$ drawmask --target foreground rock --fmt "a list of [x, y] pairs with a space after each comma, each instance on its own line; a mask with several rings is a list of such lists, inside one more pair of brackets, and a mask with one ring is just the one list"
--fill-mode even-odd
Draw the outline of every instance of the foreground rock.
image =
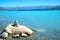
[[[23, 25], [19, 25], [17, 21], [15, 21], [13, 25], [10, 24], [6, 26], [6, 27], [2, 33], [2, 34], [4, 35], [6, 34], [3, 34], [4, 32], [7, 32], [8, 34], [8, 36], [18, 37], [22, 36], [28, 36], [32, 35], [33, 31], [29, 28]], [[19, 35], [20, 36], [18, 36], [18, 35]]]
[[8, 33], [7, 32], [3, 32], [2, 35], [3, 38], [7, 38], [8, 37]]

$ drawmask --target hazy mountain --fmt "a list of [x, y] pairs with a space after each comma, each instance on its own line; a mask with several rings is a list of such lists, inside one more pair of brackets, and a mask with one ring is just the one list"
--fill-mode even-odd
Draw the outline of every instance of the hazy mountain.
[[60, 5], [56, 5], [58, 6], [31, 6], [19, 7], [0, 7], [0, 10], [14, 10], [12, 11], [17, 10], [60, 10]]

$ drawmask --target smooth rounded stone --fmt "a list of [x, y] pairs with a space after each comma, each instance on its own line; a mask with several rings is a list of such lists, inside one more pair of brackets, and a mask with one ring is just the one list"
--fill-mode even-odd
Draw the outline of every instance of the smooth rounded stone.
[[3, 38], [7, 38], [8, 37], [8, 33], [7, 32], [3, 32], [2, 35]]
[[22, 37], [27, 37], [28, 35], [24, 33], [22, 33]]

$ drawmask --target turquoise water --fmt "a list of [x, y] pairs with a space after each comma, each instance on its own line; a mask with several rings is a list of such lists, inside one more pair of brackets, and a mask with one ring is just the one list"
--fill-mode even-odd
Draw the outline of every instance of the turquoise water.
[[10, 22], [11, 23], [13, 23], [16, 18], [22, 26], [23, 25], [24, 25], [31, 28], [41, 29], [42, 27], [42, 29], [53, 30], [60, 30], [60, 10], [57, 10], [53, 11], [0, 11], [0, 20], [3, 19], [1, 20], [6, 20]]

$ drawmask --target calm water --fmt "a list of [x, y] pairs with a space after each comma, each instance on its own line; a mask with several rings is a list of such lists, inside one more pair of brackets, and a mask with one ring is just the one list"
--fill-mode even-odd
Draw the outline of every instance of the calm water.
[[24, 25], [31, 28], [41, 29], [42, 27], [42, 29], [51, 30], [60, 30], [60, 10], [57, 10], [53, 11], [0, 11], [0, 20], [6, 20], [10, 22], [11, 23], [13, 23], [16, 18], [22, 26], [23, 25]]

